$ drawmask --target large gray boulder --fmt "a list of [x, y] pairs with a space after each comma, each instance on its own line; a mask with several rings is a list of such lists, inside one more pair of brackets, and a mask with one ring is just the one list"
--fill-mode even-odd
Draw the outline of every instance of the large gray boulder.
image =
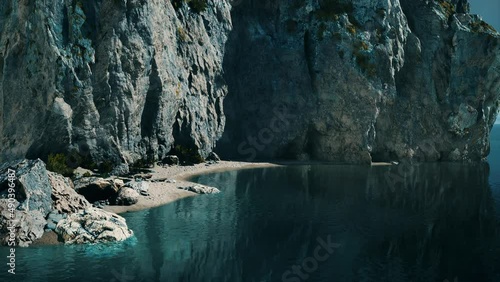
[[[52, 189], [50, 179], [44, 163], [40, 160], [20, 160], [0, 165], [0, 243], [5, 245], [8, 244], [8, 239], [13, 235], [13, 239], [16, 246], [27, 246], [37, 239], [41, 238], [44, 232], [44, 227], [46, 223], [45, 217], [52, 209]], [[15, 171], [15, 175], [16, 179], [13, 193], [9, 193], [8, 187], [9, 179], [8, 172], [9, 168]], [[14, 195], [14, 198], [8, 195]]]
[[150, 186], [150, 182], [149, 181], [139, 180], [141, 181], [134, 180], [125, 184], [125, 187], [129, 187], [141, 194], [147, 194], [149, 190]]
[[[99, 242], [120, 240], [129, 235], [129, 231], [123, 218], [116, 217], [112, 214], [95, 212], [88, 201], [74, 190], [72, 181], [66, 177], [46, 170], [45, 165], [41, 160], [21, 160], [0, 165], [0, 244], [6, 245], [10, 243], [9, 238], [17, 246], [26, 247], [43, 236], [45, 228], [55, 230], [60, 236], [64, 235], [67, 242], [91, 242], [92, 238]], [[82, 235], [85, 239], [79, 237], [83, 231], [67, 231], [76, 224], [67, 223], [75, 221], [93, 226], [89, 223], [94, 218], [98, 220], [100, 225], [93, 228], [101, 231], [101, 235], [93, 237]], [[14, 192], [8, 190], [9, 177], [7, 172], [9, 168], [15, 171], [16, 178]], [[66, 220], [58, 230], [56, 227], [62, 220]], [[109, 227], [104, 221], [110, 219]], [[76, 234], [74, 239], [69, 239], [72, 235]], [[86, 215], [85, 210], [92, 215]], [[109, 230], [114, 231], [109, 234]]]
[[17, 180], [15, 183], [15, 197], [20, 203], [19, 210], [32, 211], [38, 210], [44, 215], [50, 212], [52, 205], [51, 195], [52, 189], [48, 173], [44, 162], [38, 159], [39, 160], [21, 160], [0, 164], [0, 198], [6, 198], [8, 194], [7, 186], [8, 174], [8, 168], [14, 170]]
[[63, 219], [58, 222], [55, 230], [66, 244], [73, 244], [96, 243], [122, 241], [133, 236], [132, 230], [128, 229], [125, 219], [118, 215], [99, 209], [92, 207], [77, 213], [70, 214], [67, 218]]
[[46, 224], [45, 215], [39, 210], [29, 210], [29, 211], [20, 209], [21, 204], [17, 201], [10, 201], [7, 199], [0, 199], [0, 245], [7, 245], [12, 246], [13, 243], [16, 246], [26, 247], [43, 236], [44, 228]]

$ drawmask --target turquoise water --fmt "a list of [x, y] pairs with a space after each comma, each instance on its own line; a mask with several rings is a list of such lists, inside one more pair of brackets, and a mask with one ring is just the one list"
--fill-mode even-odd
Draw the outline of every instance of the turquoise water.
[[[218, 187], [222, 190], [221, 194], [200, 196], [181, 200], [162, 207], [126, 214], [126, 219], [136, 236], [131, 240], [117, 244], [89, 246], [43, 246], [17, 249], [16, 276], [7, 275], [7, 266], [3, 263], [0, 281], [257, 281], [440, 281], [500, 281], [500, 127], [496, 126], [493, 133], [489, 165], [439, 164], [423, 164], [416, 166], [380, 167], [338, 166], [296, 166], [235, 171], [199, 176], [194, 181]], [[6, 262], [7, 249], [1, 248], [0, 253]]]

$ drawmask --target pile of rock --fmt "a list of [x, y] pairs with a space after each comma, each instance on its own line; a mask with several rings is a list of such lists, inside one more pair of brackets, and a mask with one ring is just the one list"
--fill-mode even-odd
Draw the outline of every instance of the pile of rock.
[[[54, 230], [65, 243], [77, 243], [117, 241], [123, 240], [133, 235], [132, 231], [128, 229], [125, 220], [117, 215], [93, 208], [91, 204], [81, 195], [76, 192], [71, 180], [58, 174], [47, 171], [44, 163], [40, 160], [23, 160], [2, 164], [0, 168], [0, 244], [6, 244], [10, 234], [9, 227], [13, 218], [15, 224], [14, 235], [14, 241], [17, 246], [27, 246], [43, 236], [45, 230]], [[6, 182], [8, 178], [7, 173], [9, 168], [16, 171], [15, 200], [10, 200], [10, 210], [9, 207], [8, 192]], [[114, 189], [108, 183], [98, 179], [91, 181], [93, 187], [83, 191], [101, 192], [105, 194]]]
[[133, 235], [133, 232], [128, 228], [124, 218], [115, 214], [96, 208], [90, 208], [69, 215], [65, 218], [58, 222], [55, 230], [64, 241], [66, 243], [72, 244], [93, 243], [120, 241], [125, 240]]
[[184, 187], [179, 187], [177, 188], [193, 192], [199, 194], [215, 194], [220, 193], [220, 190], [214, 187], [205, 186], [197, 184], [195, 185]]
[[159, 164], [159, 165], [166, 166], [175, 166], [179, 165], [180, 161], [178, 157], [175, 155], [167, 155]]
[[95, 177], [82, 178], [75, 181], [75, 189], [79, 194], [84, 195], [87, 200], [93, 203], [95, 207], [101, 208], [105, 205], [111, 204], [114, 205], [131, 205], [136, 204], [139, 200], [140, 196], [149, 196], [149, 186], [150, 182], [142, 179], [147, 179], [149, 175], [142, 175], [134, 180], [125, 183], [122, 179], [112, 178], [107, 179]]

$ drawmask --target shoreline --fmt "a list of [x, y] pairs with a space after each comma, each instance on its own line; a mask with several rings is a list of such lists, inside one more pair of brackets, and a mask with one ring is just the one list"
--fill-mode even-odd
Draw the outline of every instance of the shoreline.
[[[342, 165], [325, 162], [296, 161], [270, 162], [253, 162], [231, 161], [221, 161], [212, 164], [202, 163], [190, 166], [177, 166], [165, 167], [155, 166], [152, 170], [154, 171], [153, 176], [149, 181], [153, 181], [157, 179], [163, 179], [167, 178], [176, 181], [176, 183], [158, 182], [154, 182], [150, 183], [149, 196], [140, 197], [138, 203], [130, 206], [115, 206], [109, 205], [104, 207], [105, 211], [121, 214], [122, 213], [139, 211], [162, 206], [183, 198], [199, 195], [195, 193], [177, 188], [198, 184], [194, 182], [188, 181], [189, 178], [200, 175], [212, 173], [222, 172], [246, 169], [276, 167], [281, 167], [291, 165]], [[372, 166], [380, 166], [391, 165], [390, 163], [372, 163]]]
[[148, 181], [154, 181], [158, 179], [164, 179], [175, 180], [175, 183], [159, 182], [150, 182], [149, 196], [141, 196], [136, 204], [128, 206], [117, 206], [109, 205], [102, 208], [106, 211], [119, 214], [144, 210], [165, 205], [183, 198], [195, 196], [199, 194], [177, 188], [198, 184], [187, 180], [192, 177], [209, 173], [221, 172], [234, 170], [271, 167], [277, 167], [282, 165], [264, 162], [260, 163], [255, 163], [228, 161], [220, 161], [216, 163], [208, 165], [204, 163], [188, 166], [178, 166], [164, 167], [156, 166], [152, 168], [153, 172], [153, 177]]
[[[147, 181], [150, 181], [149, 196], [141, 196], [136, 204], [128, 206], [123, 206], [107, 205], [102, 209], [106, 211], [118, 214], [141, 211], [166, 205], [181, 199], [196, 196], [200, 194], [178, 188], [199, 184], [194, 182], [188, 181], [189, 178], [200, 175], [221, 172], [247, 169], [277, 167], [293, 165], [343, 165], [324, 162], [298, 161], [264, 162], [223, 161], [210, 164], [204, 163], [188, 166], [174, 166], [166, 167], [156, 166], [151, 169], [153, 177]], [[59, 245], [64, 244], [59, 241], [55, 232], [45, 232], [43, 236], [32, 244], [35, 246]], [[163, 181], [159, 182], [151, 182], [160, 179], [176, 180], [174, 184]], [[391, 165], [390, 163], [372, 163], [371, 166], [380, 166]]]

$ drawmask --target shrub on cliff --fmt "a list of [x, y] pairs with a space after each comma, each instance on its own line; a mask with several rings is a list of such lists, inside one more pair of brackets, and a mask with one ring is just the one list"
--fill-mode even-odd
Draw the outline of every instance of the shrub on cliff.
[[47, 169], [50, 171], [58, 173], [68, 177], [73, 175], [73, 169], [68, 166], [66, 155], [62, 154], [50, 154], [48, 157], [47, 165]]

